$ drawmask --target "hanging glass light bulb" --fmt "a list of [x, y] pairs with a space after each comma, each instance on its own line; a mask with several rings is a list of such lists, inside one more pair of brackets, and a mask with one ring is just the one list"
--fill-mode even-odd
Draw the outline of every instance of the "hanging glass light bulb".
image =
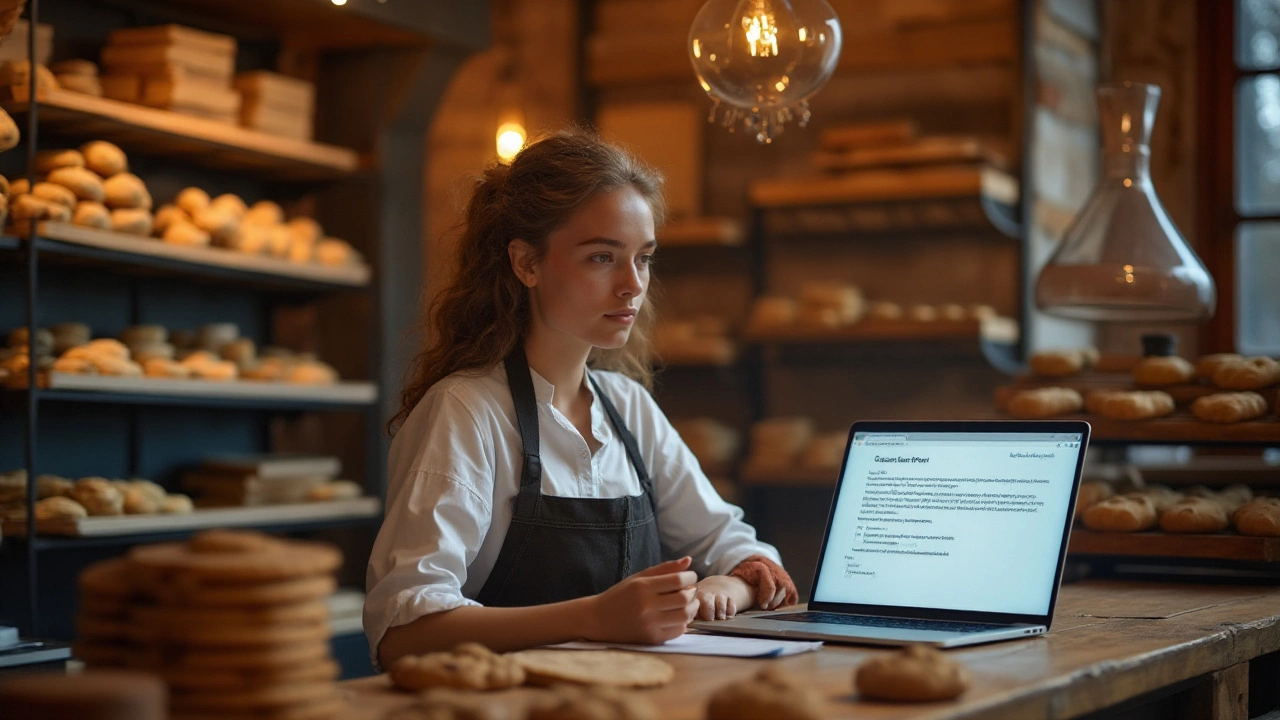
[[811, 117], [806, 100], [819, 90], [832, 75], [840, 54], [842, 38], [838, 17], [826, 0], [709, 0], [699, 11], [689, 32], [688, 51], [700, 84], [714, 103], [708, 120], [715, 121], [719, 109], [722, 124], [731, 130], [739, 120], [760, 143], [770, 143], [786, 122], [798, 116], [802, 128]]

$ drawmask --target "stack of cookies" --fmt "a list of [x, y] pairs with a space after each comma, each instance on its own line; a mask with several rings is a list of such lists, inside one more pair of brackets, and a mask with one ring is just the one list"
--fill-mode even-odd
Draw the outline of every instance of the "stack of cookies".
[[[213, 530], [195, 536], [187, 542], [136, 547], [119, 566], [96, 565], [85, 571], [86, 580], [96, 573], [127, 577], [130, 596], [127, 624], [117, 614], [108, 616], [127, 626], [131, 666], [158, 674], [169, 685], [171, 696], [171, 719], [284, 717], [313, 720], [336, 717], [343, 707], [334, 684], [340, 670], [330, 656], [328, 614], [324, 599], [336, 588], [332, 573], [341, 563], [341, 553], [327, 545], [274, 539], [256, 532]], [[101, 615], [113, 606], [86, 602], [83, 619]], [[106, 644], [105, 627], [87, 643], [91, 652]], [[81, 623], [85, 630], [99, 629], [92, 623]]]
[[73, 646], [73, 654], [92, 668], [122, 668], [128, 666], [130, 659], [136, 656], [138, 648], [134, 643], [131, 621], [131, 610], [142, 600], [129, 577], [129, 563], [121, 558], [113, 558], [88, 567], [79, 575], [79, 614], [76, 621], [77, 639]]

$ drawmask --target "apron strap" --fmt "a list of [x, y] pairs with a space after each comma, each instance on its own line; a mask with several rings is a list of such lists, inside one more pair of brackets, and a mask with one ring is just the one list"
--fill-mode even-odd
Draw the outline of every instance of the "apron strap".
[[634, 436], [629, 430], [614, 405], [598, 384], [592, 374], [588, 371], [588, 377], [602, 406], [623, 443], [628, 457], [636, 471], [642, 487], [653, 503], [655, 509], [657, 505], [656, 496], [651, 480]]
[[515, 517], [531, 517], [535, 515], [541, 488], [542, 472], [540, 457], [540, 438], [536, 395], [526, 357], [522, 346], [518, 345], [504, 361], [509, 386], [513, 400], [517, 423], [522, 442], [524, 459], [519, 490], [513, 510]]

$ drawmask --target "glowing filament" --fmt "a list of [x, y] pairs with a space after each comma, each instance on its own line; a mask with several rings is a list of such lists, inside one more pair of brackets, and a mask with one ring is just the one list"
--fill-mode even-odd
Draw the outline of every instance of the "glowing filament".
[[743, 17], [742, 22], [750, 53], [754, 57], [773, 57], [778, 55], [777, 30], [773, 14], [766, 11], [758, 4], [751, 14]]

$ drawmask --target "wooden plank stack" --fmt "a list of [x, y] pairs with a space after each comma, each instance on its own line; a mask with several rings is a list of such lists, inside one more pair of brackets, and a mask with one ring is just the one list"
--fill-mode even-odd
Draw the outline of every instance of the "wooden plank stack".
[[314, 87], [312, 83], [276, 73], [265, 71], [253, 71], [238, 74], [235, 79], [235, 85], [242, 97], [239, 119], [242, 126], [271, 134], [309, 142], [313, 138]]
[[234, 125], [239, 121], [240, 94], [231, 86], [235, 70], [236, 42], [233, 37], [201, 31], [177, 25], [150, 26], [112, 31], [102, 54], [102, 64], [106, 71], [102, 81], [104, 93], [112, 99], [141, 104]]

